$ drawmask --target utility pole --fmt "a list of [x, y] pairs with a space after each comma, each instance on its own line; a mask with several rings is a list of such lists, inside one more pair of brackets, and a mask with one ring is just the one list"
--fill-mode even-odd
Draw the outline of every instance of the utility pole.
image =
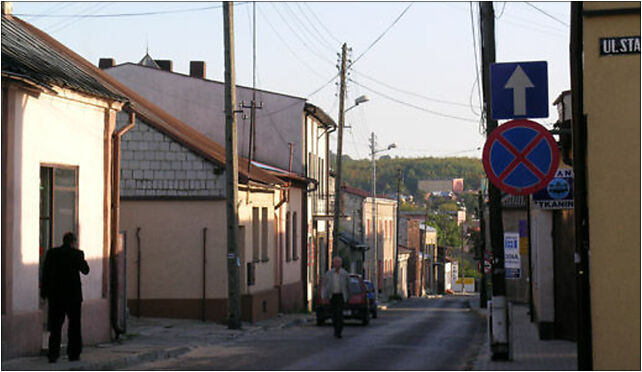
[[401, 183], [402, 175], [401, 169], [397, 169], [397, 202], [396, 219], [395, 250], [394, 273], [394, 294], [397, 295], [398, 293], [398, 277], [399, 255], [399, 228], [400, 206], [400, 187]]
[[340, 219], [341, 211], [341, 193], [342, 171], [342, 148], [343, 138], [344, 120], [345, 114], [344, 109], [346, 86], [346, 70], [348, 49], [346, 43], [344, 43], [342, 49], [340, 67], [340, 83], [339, 106], [338, 131], [337, 146], [337, 152], [335, 182], [335, 197], [333, 223], [333, 255], [338, 256]]
[[248, 107], [243, 101], [240, 105], [244, 108], [250, 108], [250, 128], [249, 135], [248, 158], [248, 172], [250, 171], [253, 158], [256, 152], [256, 140], [255, 136], [256, 130], [256, 109], [263, 109], [263, 105], [262, 101], [257, 107], [256, 96], [256, 2], [253, 2], [253, 68], [253, 74], [252, 97], [251, 103]]
[[372, 170], [372, 221], [373, 219], [372, 228], [373, 243], [374, 255], [374, 270], [375, 276], [373, 281], [374, 283], [375, 295], [378, 299], [379, 291], [379, 267], [378, 240], [376, 212], [376, 163], [375, 159], [376, 151], [376, 144], [375, 135], [372, 131], [370, 141], [371, 156]]
[[[503, 228], [500, 190], [489, 181], [489, 201], [490, 227], [492, 259], [492, 317], [491, 360], [509, 360], [509, 352], [505, 273], [504, 263]], [[497, 126], [497, 121], [491, 118], [490, 85], [490, 65], [495, 63], [495, 29], [494, 24], [495, 16], [492, 2], [479, 2], [480, 13], [482, 68], [483, 80], [484, 111], [486, 118], [486, 133], [488, 137]]]
[[575, 234], [575, 243], [577, 299], [577, 370], [593, 370], [592, 327], [590, 279], [589, 271], [590, 263], [590, 244], [589, 229], [590, 223], [588, 211], [587, 190], [587, 135], [586, 116], [584, 112], [583, 70], [583, 2], [572, 2], [571, 7], [571, 25], [570, 58], [572, 105], [572, 136], [574, 181], [573, 190], [574, 194]]
[[223, 2], [225, 66], [225, 110], [226, 124], [225, 131], [226, 145], [226, 206], [227, 228], [227, 262], [228, 284], [228, 329], [241, 329], [241, 318], [240, 283], [239, 273], [240, 259], [238, 241], [238, 213], [237, 209], [238, 191], [238, 153], [237, 149], [236, 102], [234, 48], [233, 7], [233, 2]]

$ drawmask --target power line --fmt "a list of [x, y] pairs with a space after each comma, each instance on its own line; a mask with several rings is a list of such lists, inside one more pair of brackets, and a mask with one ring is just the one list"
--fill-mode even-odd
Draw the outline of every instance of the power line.
[[296, 5], [299, 10], [299, 11], [304, 17], [316, 33], [316, 34], [319, 38], [330, 50], [335, 51], [338, 49], [330, 42], [326, 39], [322, 32], [320, 32], [318, 28], [315, 26], [315, 22], [312, 21], [304, 10], [300, 3], [296, 2], [294, 4]]
[[362, 77], [372, 81], [383, 86], [396, 91], [402, 93], [409, 95], [429, 101], [445, 104], [458, 106], [463, 107], [469, 107], [469, 105], [464, 103], [457, 102], [439, 99], [426, 96], [406, 90], [393, 86], [378, 80], [355, 70], [353, 70], [356, 74]]
[[325, 77], [312, 67], [295, 52], [276, 29], [275, 27], [264, 14], [260, 7], [256, 7], [259, 13], [268, 24], [275, 34], [281, 41], [283, 44], [294, 57], [298, 61], [305, 67], [311, 71], [311, 72], [320, 77], [325, 78]]
[[[499, 15], [494, 17], [497, 19], [499, 19], [503, 16], [507, 3], [508, 2], [503, 2], [503, 5]], [[471, 5], [472, 7], [472, 2]]]
[[567, 23], [554, 16], [547, 12], [537, 7], [536, 6], [529, 2], [525, 2], [525, 4], [526, 4], [537, 10], [550, 18], [567, 27], [569, 27], [571, 26]]
[[317, 16], [310, 6], [309, 6], [307, 2], [303, 2], [304, 6], [306, 7], [322, 28], [326, 31], [328, 36], [329, 36], [333, 39], [338, 43], [341, 44], [341, 40], [334, 36], [332, 33]]
[[470, 122], [478, 123], [477, 119], [464, 118], [459, 116], [442, 113], [409, 103], [387, 95], [364, 85], [360, 83], [353, 80], [349, 80], [352, 82], [363, 87], [363, 88], [368, 90], [382, 97], [397, 103], [425, 112], [435, 115], [448, 118]]
[[410, 3], [401, 13], [392, 23], [389, 27], [384, 30], [382, 34], [377, 37], [366, 49], [366, 50], [359, 55], [355, 60], [354, 59], [350, 65], [351, 67], [368, 52], [376, 43], [382, 39], [385, 35], [405, 14], [410, 8], [413, 4], [414, 3]]
[[308, 50], [317, 57], [324, 61], [334, 65], [334, 63], [326, 57], [320, 54], [313, 48], [308, 45], [308, 44], [300, 35], [290, 24], [287, 20], [282, 14], [279, 10], [274, 3], [269, 3], [277, 13], [283, 22], [290, 30], [299, 40], [304, 46]]
[[[169, 14], [175, 14], [222, 8], [222, 5], [214, 5], [214, 6], [186, 9], [177, 9], [173, 10], [149, 12], [129, 13], [101, 14], [86, 14], [82, 15], [74, 14], [39, 14], [19, 13], [15, 13], [16, 16], [23, 17], [57, 18], [75, 17], [88, 18], [103, 18], [128, 17], [158, 15]], [[251, 2], [234, 2], [235, 6], [247, 4]]]
[[[62, 24], [58, 27], [50, 31], [50, 33], [56, 33], [76, 23], [85, 19], [81, 16], [78, 17], [64, 20]], [[88, 14], [95, 11], [101, 10], [111, 5], [111, 3], [97, 3], [90, 7], [86, 9], [85, 14]]]

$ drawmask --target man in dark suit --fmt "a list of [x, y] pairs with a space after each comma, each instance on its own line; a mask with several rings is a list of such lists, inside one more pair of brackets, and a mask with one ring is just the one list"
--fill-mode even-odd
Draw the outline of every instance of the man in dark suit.
[[43, 279], [41, 289], [41, 297], [48, 300], [48, 325], [50, 333], [48, 357], [50, 363], [55, 363], [59, 356], [61, 337], [61, 329], [66, 315], [68, 319], [68, 356], [70, 361], [78, 361], [82, 349], [81, 326], [81, 314], [82, 292], [79, 271], [85, 275], [89, 274], [89, 267], [84, 258], [84, 253], [77, 248], [77, 238], [73, 233], [69, 232], [63, 236], [63, 245], [49, 250], [46, 255], [43, 270]]

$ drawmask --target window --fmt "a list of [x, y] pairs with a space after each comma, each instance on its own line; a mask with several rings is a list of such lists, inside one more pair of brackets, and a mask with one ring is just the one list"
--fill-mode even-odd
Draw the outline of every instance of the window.
[[261, 221], [261, 249], [262, 253], [261, 257], [263, 262], [267, 262], [269, 260], [268, 253], [268, 208], [263, 207], [261, 211], [262, 212]]
[[40, 166], [40, 225], [39, 229], [40, 261], [42, 263], [44, 259], [44, 255], [48, 249], [62, 244], [63, 235], [67, 232], [72, 232], [77, 233], [77, 196], [78, 192], [77, 187], [77, 168], [73, 167], [49, 166]]
[[252, 235], [253, 261], [258, 263], [259, 259], [259, 242], [260, 236], [259, 223], [259, 208], [253, 206], [252, 213]]
[[290, 212], [287, 212], [286, 214], [285, 243], [286, 247], [285, 248], [286, 256], [286, 260], [287, 262], [291, 261], [291, 251], [290, 246], [291, 248], [290, 229], [290, 222], [291, 224], [290, 217]]
[[298, 252], [298, 244], [297, 223], [297, 212], [293, 212], [292, 217], [292, 253], [293, 260], [298, 260], [299, 257]]

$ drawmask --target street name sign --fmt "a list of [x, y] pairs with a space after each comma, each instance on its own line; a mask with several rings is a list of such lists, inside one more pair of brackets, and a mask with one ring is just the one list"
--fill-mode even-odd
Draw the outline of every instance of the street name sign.
[[541, 209], [555, 210], [558, 209], [574, 209], [573, 186], [573, 168], [559, 168], [554, 177], [545, 188], [533, 194], [533, 204], [537, 207]]
[[543, 61], [536, 62], [491, 63], [490, 75], [491, 83], [491, 119], [540, 118], [548, 117], [549, 113], [547, 69], [547, 62]]
[[554, 139], [547, 129], [535, 122], [528, 120], [521, 119], [508, 122], [494, 129], [486, 141], [483, 152], [483, 165], [489, 180], [501, 190], [513, 195], [524, 195], [531, 194], [545, 187], [554, 178], [559, 162], [559, 150]]

